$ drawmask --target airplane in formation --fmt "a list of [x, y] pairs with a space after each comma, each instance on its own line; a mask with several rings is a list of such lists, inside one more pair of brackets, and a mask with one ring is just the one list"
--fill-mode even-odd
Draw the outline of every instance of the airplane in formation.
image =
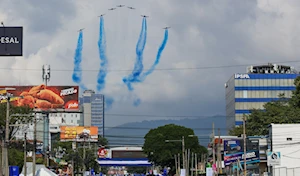
[[126, 7], [133, 10], [134, 9], [136, 8], [133, 7]]
[[116, 7], [124, 7], [126, 5], [119, 5]]
[[105, 15], [106, 14], [101, 14], [101, 15], [97, 17], [101, 17]]
[[117, 9], [115, 8], [109, 8], [111, 9], [107, 9], [111, 11]]
[[168, 29], [172, 27], [166, 27], [162, 29]]
[[150, 16], [142, 15], [141, 14], [142, 17], [147, 18]]
[[78, 32], [80, 32], [84, 30], [86, 28], [81, 28], [83, 29], [79, 29]]

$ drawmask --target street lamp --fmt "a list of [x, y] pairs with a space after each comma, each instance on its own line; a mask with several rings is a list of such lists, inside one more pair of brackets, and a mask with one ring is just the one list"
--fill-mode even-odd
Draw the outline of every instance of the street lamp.
[[[186, 169], [186, 165], [187, 167], [186, 163], [187, 161], [185, 159], [185, 139], [183, 135], [182, 138], [183, 139], [177, 140], [165, 140], [165, 142], [181, 142], [182, 144], [182, 153], [183, 165], [183, 169]], [[197, 137], [194, 135], [188, 135], [188, 137]], [[185, 175], [187, 175], [187, 171], [186, 170]]]

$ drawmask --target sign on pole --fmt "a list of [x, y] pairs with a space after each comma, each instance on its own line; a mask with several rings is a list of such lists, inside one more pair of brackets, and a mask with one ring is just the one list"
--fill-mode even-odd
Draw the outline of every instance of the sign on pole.
[[268, 152], [267, 155], [267, 165], [270, 166], [280, 165], [281, 163], [281, 156], [280, 152]]
[[23, 27], [9, 27], [3, 26], [5, 27], [0, 27], [0, 56], [22, 56], [23, 54]]

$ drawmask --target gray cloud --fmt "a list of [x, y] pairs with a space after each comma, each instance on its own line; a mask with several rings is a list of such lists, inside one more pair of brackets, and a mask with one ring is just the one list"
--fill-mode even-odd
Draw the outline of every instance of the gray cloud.
[[[125, 1], [82, 1], [78, 2], [66, 0], [68, 1], [29, 1], [18, 3], [0, 3], [0, 19], [4, 18], [12, 24], [21, 24], [27, 30], [25, 34], [25, 57], [11, 61], [3, 63], [3, 67], [7, 67], [31, 69], [40, 69], [42, 64], [50, 64], [53, 70], [50, 84], [54, 85], [67, 84], [74, 84], [71, 79], [73, 64], [73, 58], [78, 34], [77, 29], [84, 28], [83, 70], [83, 82], [90, 88], [96, 88], [97, 70], [100, 64], [97, 47], [99, 22], [98, 15], [105, 12], [105, 26], [107, 37], [107, 46], [110, 71], [107, 76], [106, 88], [102, 93], [115, 99], [115, 105], [106, 113], [113, 114], [136, 114], [187, 115], [209, 116], [207, 115], [225, 114], [225, 99], [224, 84], [233, 73], [246, 71], [245, 66], [191, 70], [173, 70], [155, 71], [142, 83], [134, 85], [135, 89], [134, 93], [130, 93], [122, 82], [122, 78], [131, 72], [119, 70], [132, 70], [135, 59], [135, 47], [141, 27], [141, 14], [151, 15], [148, 19], [148, 33], [147, 44], [144, 55], [144, 62], [145, 68], [149, 68], [154, 61], [157, 50], [163, 38], [163, 32], [162, 27], [171, 26], [168, 43], [157, 68], [183, 68], [249, 64], [296, 60], [300, 55], [298, 47], [300, 43], [298, 33], [300, 26], [297, 22], [300, 16], [300, 3], [293, 1], [239, 1], [229, 0], [225, 1], [171, 0], [142, 1], [134, 0], [126, 1], [126, 4], [138, 8], [134, 11], [129, 11], [125, 8], [110, 12], [106, 10], [118, 4], [123, 4]], [[41, 73], [37, 71], [26, 71], [13, 71], [10, 77], [0, 77], [4, 84], [41, 84]], [[150, 118], [145, 116], [137, 117], [119, 117], [107, 116], [106, 125], [111, 126], [130, 121], [141, 121]], [[142, 98], [142, 104], [138, 107], [132, 107], [133, 95]], [[293, 63], [294, 67], [299, 68], [299, 63]], [[0, 70], [1, 76], [6, 71]]]

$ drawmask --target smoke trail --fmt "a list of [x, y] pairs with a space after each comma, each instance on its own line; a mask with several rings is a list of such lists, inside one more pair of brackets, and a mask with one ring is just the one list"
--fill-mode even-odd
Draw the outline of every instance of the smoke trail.
[[112, 107], [112, 103], [113, 105], [114, 99], [111, 97], [105, 97], [105, 110], [110, 110]]
[[82, 71], [81, 66], [82, 56], [83, 40], [83, 32], [81, 31], [80, 30], [78, 38], [77, 45], [75, 52], [74, 61], [74, 68], [72, 78], [73, 82], [77, 83], [82, 89], [86, 89], [86, 87], [81, 83], [82, 79]]
[[136, 98], [133, 103], [133, 105], [137, 107], [138, 106], [141, 104], [141, 99], [140, 98]]
[[101, 91], [105, 86], [105, 80], [107, 73], [107, 62], [108, 64], [106, 53], [106, 40], [104, 26], [104, 19], [101, 15], [100, 19], [99, 34], [98, 46], [100, 61], [100, 67], [97, 78], [97, 91]]
[[133, 71], [132, 72], [128, 77], [124, 77], [123, 80], [123, 82], [127, 85], [128, 89], [128, 90], [132, 91], [133, 89], [131, 83], [136, 82], [140, 82], [138, 78], [143, 70], [143, 62], [142, 64], [143, 58], [143, 54], [146, 43], [147, 33], [147, 25], [146, 18], [143, 18], [142, 27], [138, 41], [136, 47], [136, 60]]
[[154, 70], [155, 68], [158, 64], [160, 60], [161, 55], [164, 50], [168, 40], [168, 29], [166, 29], [164, 34], [164, 38], [158, 50], [155, 62], [154, 63], [149, 70], [141, 75], [139, 79], [141, 83], [142, 82], [143, 82], [147, 76], [151, 74]]

